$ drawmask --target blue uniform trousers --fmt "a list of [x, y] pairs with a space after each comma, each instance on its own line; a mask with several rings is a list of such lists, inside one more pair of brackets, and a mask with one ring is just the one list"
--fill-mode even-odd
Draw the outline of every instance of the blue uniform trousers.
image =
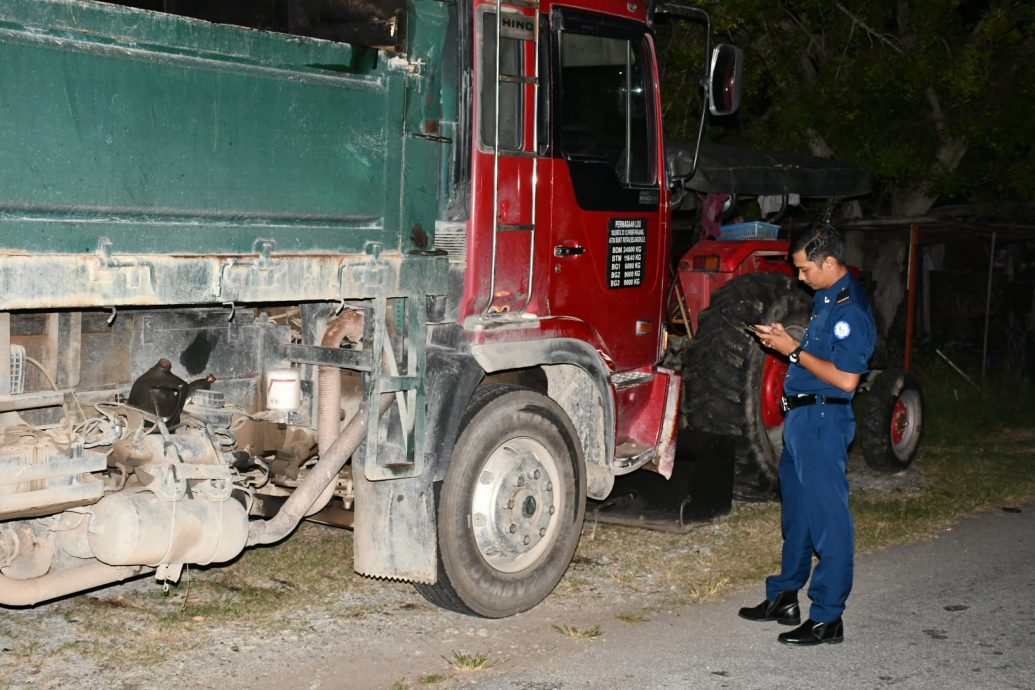
[[848, 503], [849, 490], [846, 474], [847, 448], [855, 434], [855, 421], [850, 405], [813, 405], [790, 410], [785, 419], [783, 453], [781, 457], [779, 473], [782, 502], [782, 528], [784, 540], [781, 573], [766, 579], [767, 598], [772, 602], [780, 592], [800, 590], [808, 581], [814, 552], [820, 557], [808, 591], [812, 604], [810, 618], [818, 622], [830, 622], [841, 616], [852, 585], [854, 561], [854, 526]]

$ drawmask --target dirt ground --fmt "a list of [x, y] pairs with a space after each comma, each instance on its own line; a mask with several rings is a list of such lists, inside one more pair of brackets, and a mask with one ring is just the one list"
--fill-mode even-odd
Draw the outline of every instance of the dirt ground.
[[[222, 568], [194, 573], [195, 587], [221, 585], [220, 606], [206, 608], [188, 580], [165, 594], [150, 577], [31, 609], [5, 611], [0, 626], [0, 686], [15, 688], [141, 689], [171, 686], [197, 688], [452, 688], [479, 684], [487, 672], [465, 669], [482, 654], [492, 668], [520, 668], [569, 649], [574, 651], [624, 627], [665, 616], [688, 615], [694, 602], [731, 595], [751, 585], [724, 577], [712, 557], [717, 545], [740, 537], [730, 525], [739, 514], [763, 512], [767, 517], [762, 554], [743, 554], [762, 560], [751, 568], [766, 568], [778, 554], [778, 508], [771, 504], [735, 504], [733, 516], [702, 524], [685, 534], [675, 535], [587, 521], [577, 557], [554, 594], [532, 611], [504, 620], [479, 619], [436, 609], [407, 584], [363, 579], [341, 569], [342, 589], [335, 589], [331, 570], [329, 595], [313, 601], [289, 574], [266, 584], [263, 598], [249, 599], [251, 590], [238, 586]], [[851, 473], [854, 491], [917, 491], [923, 481], [919, 474], [875, 475], [863, 470]], [[349, 550], [350, 533], [312, 527], [291, 539], [333, 539]], [[323, 676], [343, 654], [357, 661], [354, 678]], [[275, 602], [274, 613], [263, 612]]]

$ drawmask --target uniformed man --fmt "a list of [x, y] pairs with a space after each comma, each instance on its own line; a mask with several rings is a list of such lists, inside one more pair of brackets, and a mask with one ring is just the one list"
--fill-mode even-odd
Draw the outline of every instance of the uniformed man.
[[[842, 613], [853, 582], [854, 528], [848, 501], [849, 488], [846, 475], [847, 449], [855, 433], [855, 421], [850, 403], [875, 347], [876, 329], [867, 296], [844, 264], [844, 244], [837, 230], [822, 223], [806, 230], [792, 242], [791, 255], [800, 280], [815, 291], [811, 320], [800, 343], [777, 322], [755, 327], [762, 345], [787, 357], [790, 363], [784, 386], [784, 445], [779, 471], [784, 541], [780, 574], [766, 579], [766, 600], [756, 607], [741, 608], [740, 617], [755, 621], [771, 621], [800, 627], [778, 636], [778, 641], [795, 646], [843, 642]], [[801, 624], [797, 593], [809, 579], [814, 552], [820, 557], [807, 592], [812, 603], [808, 620]]]

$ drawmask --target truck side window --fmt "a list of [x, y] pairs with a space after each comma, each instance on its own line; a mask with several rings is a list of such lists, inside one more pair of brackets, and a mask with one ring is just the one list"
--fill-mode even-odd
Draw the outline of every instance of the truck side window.
[[[495, 119], [496, 41], [496, 13], [484, 12], [481, 19], [482, 30], [479, 49], [481, 66], [480, 75], [480, 119], [479, 134], [481, 145], [490, 149], [494, 146], [496, 124]], [[504, 149], [519, 150], [523, 148], [524, 140], [523, 113], [524, 97], [522, 85], [514, 82], [502, 81], [499, 85], [500, 116], [499, 121], [499, 146]], [[509, 19], [524, 16], [511, 13], [503, 13], [504, 28], [499, 48], [501, 75], [523, 75], [523, 42], [514, 36], [520, 35], [520, 23]]]
[[649, 65], [643, 40], [591, 35], [562, 31], [560, 35], [560, 117], [559, 138], [561, 156], [573, 160], [605, 161], [613, 167], [623, 185], [653, 185], [657, 180], [650, 88], [646, 73]]

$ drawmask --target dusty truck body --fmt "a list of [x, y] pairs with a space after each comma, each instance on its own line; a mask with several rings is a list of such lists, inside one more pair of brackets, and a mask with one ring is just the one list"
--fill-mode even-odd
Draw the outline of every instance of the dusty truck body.
[[501, 617], [533, 606], [551, 591], [569, 563], [581, 531], [586, 496], [604, 498], [618, 475], [643, 467], [670, 473], [682, 377], [657, 365], [664, 348], [664, 297], [669, 285], [668, 202], [650, 18], [643, 5], [605, 0], [564, 4], [439, 2], [370, 6], [364, 19], [340, 12], [320, 24], [330, 2], [240, 3], [141, 2], [144, 8], [65, 0], [10, 0], [0, 13], [0, 604], [27, 605], [146, 573], [175, 582], [185, 564], [225, 563], [246, 548], [279, 541], [308, 516], [353, 528], [356, 572], [413, 582], [432, 602], [470, 613]]
[[[368, 461], [356, 480], [374, 487], [357, 524], [382, 511], [376, 523], [363, 525], [371, 573], [426, 578], [432, 571], [413, 544], [387, 549], [398, 529], [412, 542], [434, 538], [429, 518], [430, 491], [401, 488], [425, 470], [426, 327], [447, 293], [448, 257], [413, 245], [409, 234], [435, 227], [441, 142], [420, 136], [425, 122], [442, 116], [425, 113], [424, 89], [438, 83], [415, 63], [342, 44], [305, 40], [96, 3], [13, 2], [0, 9], [0, 68], [5, 92], [0, 110], [0, 260], [4, 427], [2, 495], [4, 566], [0, 601], [24, 605], [156, 567], [161, 578], [176, 579], [182, 564], [226, 561], [246, 545], [284, 537], [293, 505], [272, 509], [312, 475], [315, 448], [325, 455], [340, 433], [342, 370], [357, 372], [349, 416], [364, 427]], [[397, 453], [378, 435], [378, 400], [389, 395], [412, 414]], [[311, 511], [336, 469], [307, 497], [299, 515]], [[283, 519], [249, 527], [248, 515], [273, 512]], [[390, 497], [374, 481], [393, 478]], [[328, 490], [352, 492], [344, 481]]]

